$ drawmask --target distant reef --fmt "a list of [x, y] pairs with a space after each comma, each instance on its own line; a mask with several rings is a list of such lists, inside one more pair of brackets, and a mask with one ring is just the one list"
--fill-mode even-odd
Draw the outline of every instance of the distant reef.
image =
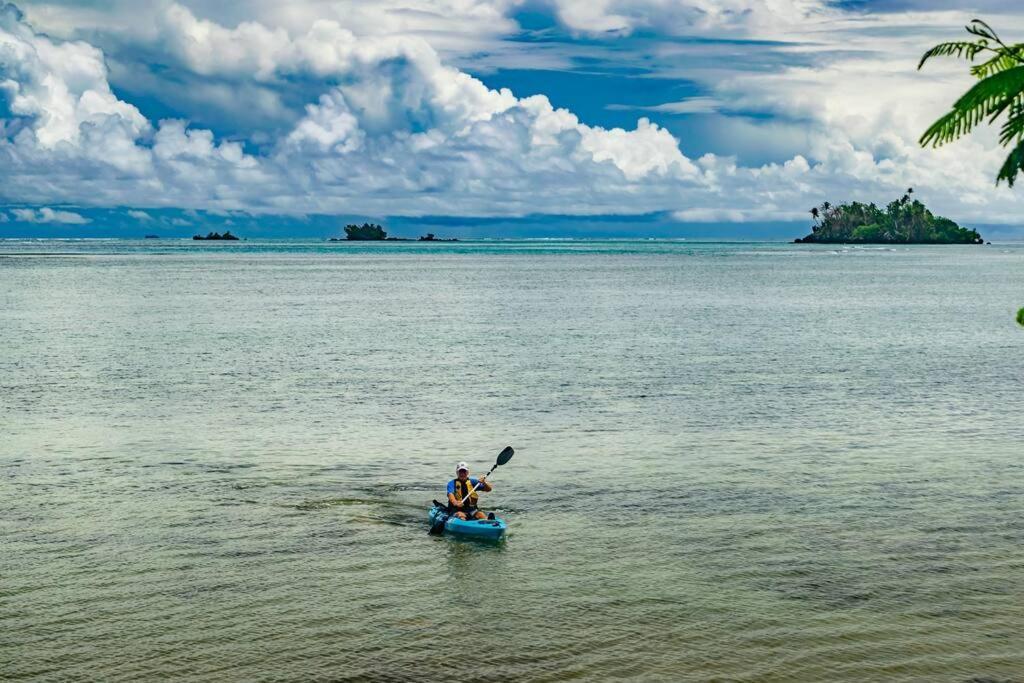
[[814, 222], [810, 236], [793, 240], [798, 243], [857, 243], [880, 244], [983, 244], [984, 240], [976, 230], [964, 228], [949, 219], [932, 214], [920, 201], [911, 198], [913, 191], [911, 187], [902, 198], [891, 202], [883, 209], [873, 204], [865, 204], [858, 202], [836, 205], [826, 202], [810, 211]]
[[215, 232], [211, 232], [204, 236], [198, 234], [193, 236], [192, 240], [212, 240], [216, 241], [219, 240], [236, 241], [240, 239], [240, 238], [234, 235], [229, 231], [222, 234]]
[[[361, 225], [350, 224], [345, 226], [344, 230], [346, 235], [345, 239], [335, 238], [330, 238], [329, 242], [354, 241], [413, 241], [407, 238], [388, 237], [385, 229], [381, 225], [375, 224], [365, 223]], [[418, 241], [443, 242], [450, 242], [459, 241], [456, 239], [438, 239], [433, 233], [430, 233], [417, 239]]]

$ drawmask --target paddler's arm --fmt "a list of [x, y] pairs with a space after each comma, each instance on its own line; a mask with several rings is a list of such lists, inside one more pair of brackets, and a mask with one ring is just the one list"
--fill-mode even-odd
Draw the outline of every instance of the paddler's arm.
[[486, 492], [492, 491], [492, 487], [485, 477], [482, 477], [479, 479], [480, 489]]

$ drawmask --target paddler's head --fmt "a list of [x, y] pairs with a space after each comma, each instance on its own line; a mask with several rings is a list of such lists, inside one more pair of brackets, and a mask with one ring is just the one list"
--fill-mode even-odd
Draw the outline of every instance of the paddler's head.
[[460, 462], [457, 466], [456, 470], [457, 478], [461, 480], [465, 480], [469, 474], [469, 470], [468, 465], [464, 462]]

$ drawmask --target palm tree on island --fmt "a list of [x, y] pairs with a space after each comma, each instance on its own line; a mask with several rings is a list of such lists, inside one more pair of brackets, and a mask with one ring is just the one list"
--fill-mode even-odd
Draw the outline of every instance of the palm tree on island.
[[345, 226], [346, 240], [370, 241], [387, 239], [387, 233], [381, 225], [365, 223], [362, 226], [351, 224]]
[[912, 198], [913, 189], [909, 187], [900, 199], [892, 201], [883, 209], [873, 203], [867, 204], [855, 201], [847, 204], [834, 205], [827, 201], [810, 210], [813, 222], [811, 235], [794, 240], [801, 243], [867, 243], [982, 244], [983, 240], [977, 231], [961, 227], [952, 220], [932, 214], [922, 202]]

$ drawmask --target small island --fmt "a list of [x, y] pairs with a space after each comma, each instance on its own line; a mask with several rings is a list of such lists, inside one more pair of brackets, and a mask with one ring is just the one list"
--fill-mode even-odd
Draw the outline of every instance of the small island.
[[201, 235], [194, 235], [192, 239], [195, 240], [227, 240], [229, 241], [241, 239], [238, 237], [233, 235], [230, 231], [227, 231], [222, 234], [215, 232], [208, 233], [205, 237]]
[[913, 191], [911, 187], [903, 197], [890, 203], [883, 210], [874, 204], [865, 204], [858, 202], [836, 205], [826, 202], [810, 211], [814, 222], [811, 234], [803, 238], [796, 238], [795, 243], [855, 243], [878, 244], [983, 244], [984, 240], [977, 231], [961, 227], [950, 219], [934, 215], [919, 201], [911, 198]]
[[[388, 240], [387, 234], [382, 225], [365, 223], [361, 226], [353, 224], [346, 225], [344, 229], [346, 236], [345, 240], [354, 241], [371, 241]], [[332, 241], [342, 241], [340, 240], [332, 237]]]
[[[332, 242], [353, 241], [412, 241], [408, 238], [388, 237], [386, 232], [382, 225], [365, 223], [362, 226], [351, 224], [345, 226], [346, 237], [343, 239], [331, 237], [328, 241]], [[427, 233], [427, 235], [419, 237], [417, 241], [442, 242], [452, 242], [459, 241], [455, 238], [445, 239], [438, 238], [432, 233]]]

